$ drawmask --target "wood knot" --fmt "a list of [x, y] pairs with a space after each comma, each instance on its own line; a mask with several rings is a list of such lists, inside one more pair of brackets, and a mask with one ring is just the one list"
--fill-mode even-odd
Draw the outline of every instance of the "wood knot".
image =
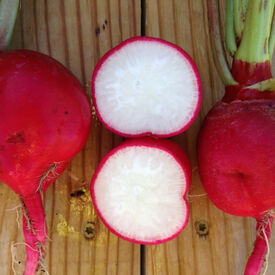
[[201, 221], [196, 221], [195, 224], [196, 233], [201, 237], [205, 237], [209, 235], [209, 227], [208, 222], [204, 220], [199, 220]]
[[84, 225], [83, 234], [85, 238], [85, 239], [89, 240], [93, 240], [95, 237], [95, 223], [92, 221], [87, 221]]

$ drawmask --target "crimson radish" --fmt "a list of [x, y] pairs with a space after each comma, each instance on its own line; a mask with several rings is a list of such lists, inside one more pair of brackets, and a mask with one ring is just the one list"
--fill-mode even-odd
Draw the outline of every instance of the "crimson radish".
[[185, 197], [190, 185], [191, 177], [191, 166], [188, 157], [178, 145], [170, 141], [150, 138], [141, 138], [130, 140], [115, 148], [104, 157], [92, 179], [91, 190], [93, 201], [99, 215], [108, 228], [114, 233], [125, 239], [136, 243], [145, 244], [158, 244], [169, 240], [175, 237], [184, 229], [187, 224], [189, 216], [189, 209]]
[[70, 161], [83, 147], [88, 137], [91, 123], [91, 110], [89, 101], [79, 81], [62, 65], [53, 59], [41, 53], [24, 50], [0, 53], [0, 179], [11, 187], [20, 197], [23, 203], [24, 219], [23, 224], [26, 241], [27, 259], [25, 275], [34, 275], [40, 261], [43, 261], [44, 247], [46, 240], [46, 222], [43, 207], [43, 195], [49, 186], [64, 170]]
[[[271, 59], [274, 48], [274, 31], [272, 27], [275, 1], [266, 1], [252, 0], [243, 6], [242, 13], [235, 6], [235, 1], [227, 1], [226, 37], [227, 47], [233, 57], [232, 74], [226, 64], [226, 60], [224, 55], [220, 36], [218, 10], [216, 0], [210, 0], [208, 6], [210, 25], [210, 30], [216, 66], [226, 87], [226, 94], [222, 101], [216, 104], [208, 114], [205, 120], [199, 136], [198, 147], [199, 172], [204, 186], [210, 198], [217, 207], [230, 214], [240, 216], [251, 216], [257, 220], [257, 235], [254, 250], [248, 261], [244, 275], [253, 275], [260, 274], [268, 247], [274, 215], [275, 199], [275, 87], [271, 72]], [[243, 29], [234, 33], [235, 26], [232, 16], [245, 18]], [[235, 33], [239, 33], [239, 37], [235, 38]]]
[[145, 37], [135, 37], [125, 41], [107, 53], [98, 64], [95, 69], [92, 80], [92, 90], [93, 102], [97, 111], [98, 117], [105, 126], [114, 132], [127, 137], [134, 137], [150, 135], [161, 137], [169, 137], [180, 133], [187, 129], [195, 119], [198, 114], [201, 104], [201, 83], [198, 71], [192, 60], [187, 53], [175, 45], [160, 39]]

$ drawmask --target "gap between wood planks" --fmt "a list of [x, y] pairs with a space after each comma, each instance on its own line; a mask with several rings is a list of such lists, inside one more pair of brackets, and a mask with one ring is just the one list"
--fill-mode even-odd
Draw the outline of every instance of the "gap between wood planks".
[[[141, 0], [141, 36], [145, 36], [146, 34], [146, 0]], [[146, 248], [144, 245], [140, 245], [140, 273], [141, 275], [145, 275], [146, 273]]]

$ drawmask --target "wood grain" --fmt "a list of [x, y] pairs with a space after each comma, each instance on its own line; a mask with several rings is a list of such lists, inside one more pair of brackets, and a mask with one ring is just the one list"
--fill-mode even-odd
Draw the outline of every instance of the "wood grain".
[[[89, 275], [120, 274], [131, 275], [140, 274], [140, 246], [122, 240], [109, 232], [99, 219], [94, 211], [89, 193], [89, 183], [100, 159], [112, 148], [122, 141], [104, 128], [94, 114], [91, 134], [85, 148], [74, 159], [67, 170], [47, 192], [45, 199], [45, 208], [49, 233], [45, 266], [51, 275]], [[90, 81], [94, 66], [107, 51], [125, 39], [140, 34], [140, 1], [108, 0], [22, 0], [13, 38], [10, 47], [12, 49], [26, 49], [37, 50], [53, 57], [65, 65], [82, 83], [90, 96]], [[13, 265], [18, 275], [23, 273], [25, 259], [25, 251], [21, 219], [19, 229], [16, 222], [17, 210], [8, 210], [20, 204], [17, 196], [5, 184], [0, 184], [0, 242], [1, 246], [0, 259], [0, 274], [13, 274], [12, 269], [11, 248], [13, 243], [21, 243], [13, 247], [17, 262]], [[95, 223], [96, 232], [94, 240], [86, 240], [83, 236], [84, 225], [89, 221]], [[71, 197], [71, 193], [84, 187], [87, 192], [79, 198]], [[41, 271], [37, 274], [46, 274]]]
[[[252, 219], [235, 217], [225, 214], [214, 206], [207, 197], [199, 179], [196, 157], [196, 137], [203, 120], [209, 109], [222, 97], [224, 90], [214, 67], [209, 41], [207, 18], [206, 1], [200, 0], [173, 0], [169, 1], [163, 0], [147, 0], [147, 16], [146, 35], [163, 38], [180, 46], [192, 56], [199, 69], [203, 85], [203, 103], [201, 113], [195, 124], [184, 134], [173, 139], [184, 147], [191, 159], [193, 166], [193, 178], [191, 190], [189, 194], [189, 200], [191, 207], [191, 215], [189, 224], [176, 240], [158, 246], [146, 247], [146, 275], [176, 275], [180, 274], [191, 275], [242, 275], [248, 257], [252, 250], [255, 236], [255, 223]], [[275, 241], [275, 233], [273, 233], [270, 245], [271, 251], [269, 259], [269, 268], [266, 274], [273, 275], [275, 268]], [[195, 227], [196, 223], [203, 220], [208, 222], [209, 228], [209, 235], [205, 237], [198, 236]], [[225, 1], [221, 0], [220, 4], [221, 16], [224, 17]]]

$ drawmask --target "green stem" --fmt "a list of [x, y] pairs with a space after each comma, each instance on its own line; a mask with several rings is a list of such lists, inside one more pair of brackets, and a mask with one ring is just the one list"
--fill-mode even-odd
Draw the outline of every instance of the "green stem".
[[246, 87], [245, 88], [251, 89], [255, 89], [260, 91], [262, 92], [267, 91], [271, 91], [271, 92], [275, 91], [275, 79], [273, 78], [271, 79], [265, 80], [257, 83], [253, 85]]
[[0, 0], [0, 52], [4, 50], [5, 50], [9, 43], [11, 38], [14, 26], [16, 19], [20, 0]]
[[272, 23], [270, 36], [269, 41], [269, 50], [270, 62], [272, 62], [272, 59], [275, 47], [275, 14], [273, 14], [273, 18]]
[[230, 71], [226, 60], [225, 53], [222, 43], [220, 28], [219, 23], [219, 12], [217, 0], [208, 0], [207, 2], [209, 22], [209, 27], [211, 43], [214, 60], [216, 67], [217, 70], [223, 83], [227, 86], [230, 85], [234, 85], [238, 83], [234, 80], [234, 79]]
[[238, 42], [240, 42], [242, 38], [243, 32], [245, 25], [245, 21], [247, 8], [248, 0], [234, 0], [234, 25], [235, 31], [237, 38]]
[[233, 57], [237, 49], [236, 37], [234, 27], [234, 1], [232, 0], [227, 0], [226, 11], [226, 40], [225, 38], [227, 50], [232, 57]]
[[251, 63], [262, 63], [270, 59], [268, 47], [270, 34], [271, 25], [273, 17], [274, 8], [275, 0], [249, 0], [247, 10], [246, 21], [242, 39], [239, 47], [235, 55], [235, 59], [240, 60]]

